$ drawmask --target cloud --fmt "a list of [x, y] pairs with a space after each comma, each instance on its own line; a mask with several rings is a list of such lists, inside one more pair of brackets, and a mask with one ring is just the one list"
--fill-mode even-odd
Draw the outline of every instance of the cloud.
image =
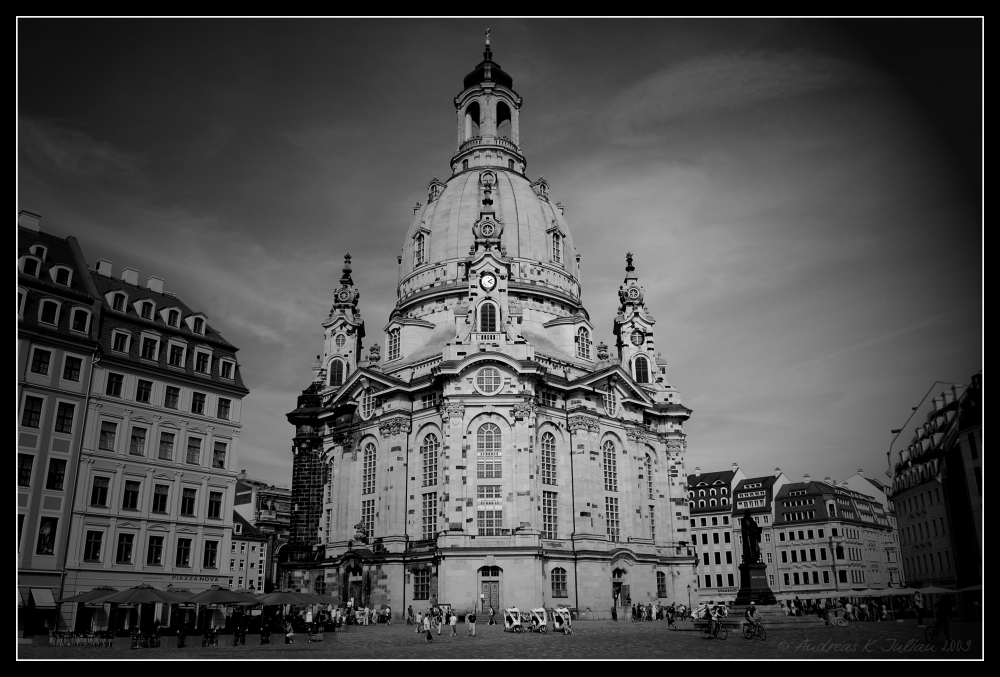
[[56, 122], [21, 118], [19, 140], [21, 150], [33, 162], [43, 168], [78, 179], [123, 179], [132, 180], [141, 177], [143, 160], [139, 155], [122, 151], [109, 143], [95, 139], [84, 132]]
[[795, 96], [844, 86], [870, 83], [880, 79], [876, 73], [840, 59], [803, 51], [788, 52], [724, 53], [708, 58], [689, 61], [650, 75], [617, 96], [599, 116], [598, 127], [605, 138], [613, 142], [632, 145], [647, 143], [660, 137], [658, 126], [682, 117], [719, 110], [740, 108], [761, 102]]

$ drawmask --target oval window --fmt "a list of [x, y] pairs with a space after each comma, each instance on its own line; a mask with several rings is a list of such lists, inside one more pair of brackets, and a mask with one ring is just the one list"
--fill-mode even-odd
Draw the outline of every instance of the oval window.
[[487, 367], [479, 371], [476, 377], [475, 382], [476, 389], [481, 393], [485, 395], [491, 395], [497, 392], [502, 385], [502, 378], [498, 369]]

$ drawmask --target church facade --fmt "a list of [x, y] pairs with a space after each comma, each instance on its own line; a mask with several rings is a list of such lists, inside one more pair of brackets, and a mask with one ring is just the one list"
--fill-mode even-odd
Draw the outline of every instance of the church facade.
[[696, 562], [688, 531], [684, 424], [691, 414], [666, 376], [666, 363], [655, 348], [654, 323], [630, 253], [627, 257], [610, 347], [598, 341], [581, 297], [578, 255], [561, 205], [551, 200], [545, 179], [529, 180], [519, 140], [521, 100], [510, 76], [493, 61], [488, 41], [483, 61], [465, 79], [455, 104], [457, 142], [447, 181], [431, 180], [426, 205], [417, 204], [399, 256], [398, 302], [384, 327], [386, 343], [364, 347], [365, 327], [348, 254], [324, 331], [324, 346], [310, 383], [287, 418], [295, 428], [293, 447], [292, 529], [284, 583], [363, 606], [387, 605], [398, 615], [409, 605], [447, 604], [458, 610], [571, 606], [584, 618], [606, 618], [623, 603], [687, 602], [689, 590], [697, 587]]

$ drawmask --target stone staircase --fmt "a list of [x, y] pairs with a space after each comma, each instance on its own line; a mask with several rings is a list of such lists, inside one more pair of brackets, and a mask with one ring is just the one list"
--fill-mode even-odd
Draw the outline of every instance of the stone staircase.
[[[822, 618], [814, 615], [792, 616], [786, 616], [779, 606], [773, 605], [757, 605], [757, 613], [761, 618], [761, 622], [768, 631], [792, 628], [813, 627], [826, 626], [826, 621]], [[734, 605], [729, 608], [729, 616], [723, 620], [723, 625], [731, 632], [741, 632], [746, 605]], [[678, 630], [700, 631], [706, 620], [679, 620], [675, 622]]]

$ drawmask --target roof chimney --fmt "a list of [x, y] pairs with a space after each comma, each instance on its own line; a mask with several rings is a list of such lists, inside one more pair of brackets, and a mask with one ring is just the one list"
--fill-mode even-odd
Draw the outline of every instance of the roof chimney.
[[163, 279], [156, 277], [149, 277], [147, 283], [147, 288], [152, 291], [158, 293], [163, 293]]
[[775, 478], [781, 475], [782, 473], [780, 467], [776, 467], [774, 471]]
[[108, 277], [112, 277], [112, 262], [108, 260], [102, 259], [98, 259], [96, 263], [96, 271], [100, 274]]
[[864, 473], [863, 469], [858, 469], [857, 474], [862, 477], [864, 477]]
[[33, 231], [36, 232], [40, 232], [40, 223], [41, 215], [27, 210], [21, 210], [18, 215], [18, 225]]
[[823, 481], [828, 484], [829, 484], [833, 481], [832, 480], [830, 476], [826, 476]]
[[698, 476], [700, 476], [701, 472], [700, 467], [696, 467], [693, 474], [697, 477]]
[[126, 283], [134, 285], [138, 285], [138, 271], [134, 269], [130, 268], [126, 268], [122, 270], [121, 279]]
[[811, 481], [810, 475], [807, 473], [803, 475], [803, 482], [805, 482], [807, 483]]

